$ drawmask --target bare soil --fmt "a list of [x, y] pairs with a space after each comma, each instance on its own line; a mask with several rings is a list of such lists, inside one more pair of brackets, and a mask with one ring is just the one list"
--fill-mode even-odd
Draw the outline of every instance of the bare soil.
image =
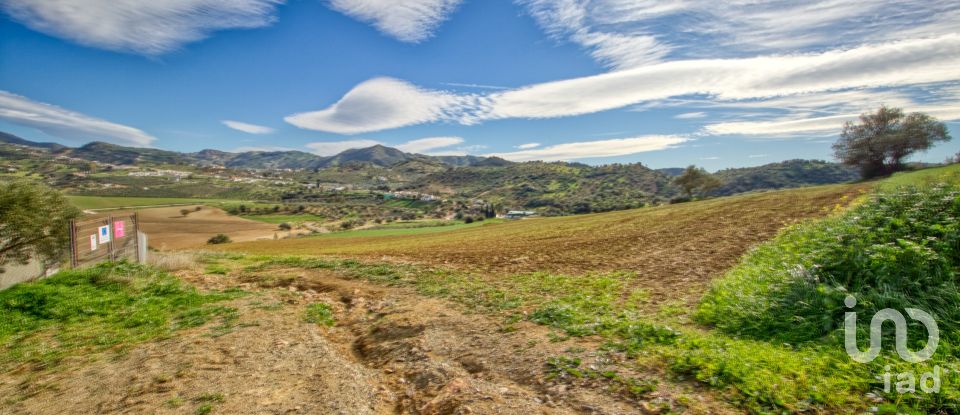
[[[546, 328], [522, 322], [516, 331], [505, 332], [500, 322], [487, 317], [463, 312], [456, 305], [441, 300], [425, 298], [403, 288], [386, 287], [339, 277], [331, 271], [291, 269], [275, 271], [290, 278], [264, 280], [183, 272], [180, 277], [200, 287], [222, 289], [236, 285], [254, 293], [227, 305], [238, 308], [240, 317], [229, 329], [204, 327], [181, 333], [169, 339], [139, 345], [124, 353], [108, 353], [69, 360], [56, 368], [41, 371], [24, 366], [0, 375], [0, 414], [159, 414], [202, 413], [206, 404], [214, 414], [611, 414], [684, 412], [691, 413], [736, 413], [697, 385], [672, 380], [656, 372], [631, 373], [616, 364], [625, 358], [597, 351], [590, 339], [551, 342]], [[599, 370], [616, 369], [626, 376], [658, 381], [657, 389], [641, 397], [617, 393], [599, 378], [550, 378], [544, 368], [548, 357], [577, 355], [585, 366]], [[319, 302], [332, 305], [337, 324], [329, 328], [304, 321], [305, 306]]]
[[148, 234], [150, 247], [162, 250], [205, 247], [209, 238], [219, 233], [224, 233], [234, 241], [272, 240], [274, 235], [278, 230], [275, 225], [250, 220], [228, 214], [221, 209], [205, 206], [199, 211], [193, 211], [184, 217], [180, 212], [181, 208], [193, 210], [193, 205], [138, 210], [142, 230]]

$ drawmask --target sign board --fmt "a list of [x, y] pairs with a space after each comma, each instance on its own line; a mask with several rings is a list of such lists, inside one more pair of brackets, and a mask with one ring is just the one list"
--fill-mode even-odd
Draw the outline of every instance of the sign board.
[[114, 226], [114, 238], [122, 238], [125, 236], [124, 221], [115, 221], [113, 222]]
[[97, 240], [97, 236], [96, 234], [92, 234], [89, 236], [90, 248], [91, 251], [95, 251], [97, 248], [98, 244]]
[[98, 227], [99, 244], [105, 244], [110, 242], [111, 238], [110, 231], [110, 225], [108, 225]]

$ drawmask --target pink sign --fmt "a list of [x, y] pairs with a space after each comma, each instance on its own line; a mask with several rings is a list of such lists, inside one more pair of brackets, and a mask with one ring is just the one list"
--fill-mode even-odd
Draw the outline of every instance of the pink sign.
[[114, 238], [121, 238], [125, 236], [124, 221], [115, 221], [114, 224]]

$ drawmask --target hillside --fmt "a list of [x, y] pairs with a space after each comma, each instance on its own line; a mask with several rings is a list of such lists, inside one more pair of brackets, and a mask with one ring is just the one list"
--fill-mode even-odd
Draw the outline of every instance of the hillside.
[[711, 194], [719, 196], [729, 195], [761, 189], [776, 189], [826, 184], [851, 182], [861, 179], [857, 169], [849, 166], [817, 160], [789, 160], [756, 167], [726, 169], [716, 172], [715, 176], [722, 181], [723, 185]]

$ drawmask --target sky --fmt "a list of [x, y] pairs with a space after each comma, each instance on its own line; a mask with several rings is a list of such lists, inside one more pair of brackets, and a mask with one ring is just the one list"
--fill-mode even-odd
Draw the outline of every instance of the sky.
[[[180, 151], [300, 150], [328, 156], [347, 149], [383, 144], [414, 153], [492, 155], [512, 160], [576, 161], [591, 164], [638, 162], [656, 168], [696, 165], [712, 170], [762, 164], [796, 158], [832, 160], [832, 146], [846, 122], [883, 105], [928, 113], [945, 122], [955, 137], [960, 131], [960, 1], [776, 1], [732, 0], [719, 7], [717, 1], [591, 0], [156, 0], [0, 0], [0, 129], [29, 139], [77, 146], [93, 140]], [[960, 136], [913, 159], [937, 163], [960, 151]]]

